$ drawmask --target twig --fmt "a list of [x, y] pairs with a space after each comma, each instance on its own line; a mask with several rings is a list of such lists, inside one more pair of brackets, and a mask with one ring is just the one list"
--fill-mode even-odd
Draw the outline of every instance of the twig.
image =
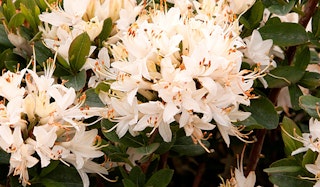
[[197, 173], [193, 182], [193, 183], [192, 187], [199, 187], [202, 180], [202, 177], [205, 171], [205, 166], [206, 168], [205, 162], [201, 162], [203, 163], [199, 163], [201, 164], [199, 165]]

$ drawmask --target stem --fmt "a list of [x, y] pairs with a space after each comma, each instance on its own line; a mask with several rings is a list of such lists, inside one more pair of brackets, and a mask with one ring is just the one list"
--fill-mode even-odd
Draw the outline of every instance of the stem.
[[[140, 165], [141, 168], [143, 172], [144, 173], [146, 174], [150, 165], [152, 161], [153, 153], [150, 156], [149, 154], [149, 159], [145, 162]], [[148, 146], [149, 145], [154, 142], [155, 139], [159, 132], [158, 129], [158, 127], [152, 134], [148, 142]]]
[[[267, 131], [266, 129], [256, 130], [256, 136], [257, 140], [253, 145], [249, 158], [250, 162], [248, 166], [245, 174], [246, 176], [248, 175], [250, 171], [255, 171], [260, 158], [262, 148]], [[299, 24], [301, 24], [305, 29], [308, 24], [311, 18], [314, 14], [317, 8], [317, 3], [318, 5], [319, 0], [308, 0], [306, 4], [304, 9], [304, 13], [302, 17], [299, 20]], [[297, 46], [290, 46], [286, 52], [286, 55], [288, 60], [288, 64], [291, 65], [295, 55]], [[271, 89], [269, 97], [273, 104], [276, 104], [277, 99], [280, 91], [282, 89], [278, 88], [273, 88], [275, 89]]]
[[199, 163], [201, 164], [199, 165], [197, 173], [193, 182], [193, 183], [192, 187], [199, 187], [202, 180], [202, 177], [205, 171], [205, 162], [201, 162], [203, 163]]

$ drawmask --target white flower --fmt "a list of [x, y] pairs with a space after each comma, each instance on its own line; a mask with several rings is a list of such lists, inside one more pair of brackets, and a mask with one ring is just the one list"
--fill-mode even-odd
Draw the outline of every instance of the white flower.
[[[295, 140], [299, 141], [303, 143], [303, 147], [301, 147], [291, 153], [291, 155], [294, 155], [302, 152], [306, 152], [309, 148], [310, 149], [315, 152], [320, 152], [320, 143], [319, 139], [320, 135], [320, 130], [319, 125], [320, 127], [320, 123], [317, 119], [313, 118], [310, 118], [309, 123], [309, 129], [310, 133], [304, 133], [303, 132], [302, 137], [296, 136], [298, 137], [293, 137]], [[292, 137], [291, 135], [288, 136], [290, 136]]]
[[37, 164], [38, 163], [38, 159], [32, 156], [34, 152], [33, 146], [26, 144], [22, 143], [18, 148], [17, 151], [11, 154], [10, 160], [10, 164], [9, 175], [13, 173], [13, 176], [19, 175], [19, 180], [21, 181], [23, 186], [25, 186], [30, 185], [29, 181], [29, 177], [27, 168], [31, 168]]
[[[87, 159], [97, 158], [103, 156], [104, 154], [103, 152], [98, 150], [99, 149], [97, 145], [95, 145], [96, 141], [96, 137], [98, 133], [98, 129], [93, 129], [89, 131], [85, 131], [85, 127], [81, 127], [80, 129], [76, 131], [74, 137], [69, 141], [65, 142], [61, 142], [60, 145], [61, 146], [68, 150], [70, 150], [73, 155], [74, 153], [75, 159], [75, 164], [74, 164], [77, 169], [81, 169], [84, 165]], [[67, 158], [71, 155], [69, 155], [65, 158]]]
[[51, 126], [47, 124], [47, 125], [38, 126], [34, 127], [33, 134], [36, 138], [36, 140], [29, 138], [25, 141], [29, 144], [32, 145], [39, 156], [41, 161], [41, 166], [42, 168], [48, 166], [50, 163], [50, 159], [54, 158], [52, 157], [53, 153], [52, 153], [51, 149], [54, 145], [55, 141], [56, 143], [57, 136], [56, 131], [59, 129], [55, 126]]
[[[314, 164], [306, 164], [305, 166], [308, 171], [315, 175], [315, 180], [317, 181], [315, 185], [313, 186], [315, 187], [319, 187], [320, 185], [320, 177], [319, 179], [320, 175], [320, 156], [318, 156]], [[307, 179], [309, 179], [308, 177]]]
[[230, 7], [235, 14], [240, 14], [248, 10], [255, 2], [255, 0], [231, 0], [227, 1], [229, 2]]
[[251, 64], [260, 64], [260, 65], [265, 67], [266, 66], [272, 65], [273, 67], [277, 66], [275, 61], [270, 57], [270, 50], [274, 42], [270, 39], [266, 40], [263, 40], [260, 34], [257, 30], [254, 30], [252, 34], [250, 39], [248, 38], [244, 39], [244, 41], [247, 45], [247, 47], [244, 52], [247, 62]]
[[39, 19], [44, 22], [50, 23], [51, 25], [56, 26], [66, 25], [70, 26], [74, 25], [79, 22], [82, 21], [82, 17], [86, 11], [88, 5], [90, 0], [65, 0], [67, 1], [63, 1], [63, 11], [61, 8], [57, 7], [51, 7], [51, 13], [46, 12], [39, 15]]
[[19, 97], [23, 97], [23, 96], [25, 92], [25, 88], [20, 86], [21, 82], [26, 70], [22, 70], [22, 71], [15, 73], [8, 71], [3, 74], [0, 78], [0, 95], [10, 101], [12, 99]]
[[64, 160], [70, 163], [75, 166], [81, 178], [83, 183], [83, 187], [89, 187], [90, 182], [87, 173], [95, 173], [99, 175], [106, 180], [111, 181], [104, 176], [108, 174], [108, 172], [107, 168], [103, 167], [103, 166], [98, 164], [94, 162], [89, 159], [84, 160], [84, 162], [81, 168], [78, 167], [77, 159], [76, 155], [72, 154], [73, 155], [70, 155], [66, 158]]
[[[151, 134], [158, 128], [161, 136], [165, 142], [170, 142], [172, 138], [172, 133], [170, 128], [170, 124], [171, 120], [168, 122], [164, 120], [168, 120], [164, 113], [165, 107], [161, 102], [155, 101], [150, 101], [147, 103], [143, 103], [138, 106], [139, 110], [143, 115], [143, 117], [139, 120], [137, 124], [133, 129], [133, 130], [137, 131], [141, 131], [145, 129], [147, 127], [151, 127], [154, 129], [148, 134]], [[167, 108], [167, 110], [166, 114], [170, 114], [170, 112], [176, 113], [175, 112]]]
[[[138, 116], [137, 99], [133, 97], [132, 104], [128, 103], [126, 98], [118, 99], [117, 99], [113, 97], [111, 99], [110, 107], [114, 113], [113, 112], [113, 116], [111, 120], [118, 123], [111, 129], [109, 131], [115, 128], [116, 128], [116, 132], [120, 138], [124, 136], [128, 130], [131, 130], [135, 124], [136, 124], [138, 120]], [[131, 131], [129, 132], [133, 135], [135, 134]]]

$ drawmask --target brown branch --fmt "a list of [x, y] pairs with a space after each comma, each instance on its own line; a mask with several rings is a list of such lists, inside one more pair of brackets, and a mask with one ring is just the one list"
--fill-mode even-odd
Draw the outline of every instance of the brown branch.
[[[305, 28], [306, 28], [310, 20], [314, 14], [317, 9], [317, 5], [319, 1], [320, 0], [308, 0], [304, 8], [304, 12], [303, 16], [301, 16], [298, 22], [301, 25]], [[287, 58], [289, 63], [287, 64], [291, 65], [294, 58], [297, 46], [292, 46], [290, 47], [289, 47], [286, 53]]]
[[317, 3], [318, 5], [319, 0], [308, 0], [305, 6], [304, 10], [304, 14], [299, 20], [299, 24], [300, 24], [305, 28], [306, 28], [311, 18], [314, 14], [317, 8]]
[[205, 162], [201, 162], [203, 163], [199, 163], [201, 164], [199, 165], [197, 173], [193, 182], [193, 183], [192, 187], [199, 187], [202, 180], [202, 177], [206, 169], [206, 167]]

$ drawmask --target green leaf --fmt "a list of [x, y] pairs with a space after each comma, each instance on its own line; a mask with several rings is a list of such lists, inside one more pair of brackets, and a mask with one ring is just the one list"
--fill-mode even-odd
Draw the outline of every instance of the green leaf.
[[250, 101], [250, 107], [246, 106], [243, 106], [244, 110], [250, 112], [251, 112], [251, 116], [256, 120], [256, 122], [262, 126], [267, 129], [274, 129], [278, 126], [279, 120], [279, 118], [274, 106], [270, 100], [262, 96], [261, 95], [258, 99], [254, 99]]
[[45, 63], [48, 58], [53, 57], [52, 52], [46, 47], [44, 45], [42, 41], [38, 41], [34, 42], [35, 53], [36, 57], [36, 61], [42, 66], [42, 62], [43, 63], [44, 61]]
[[49, 165], [41, 170], [40, 177], [44, 177], [50, 173], [59, 165], [60, 161], [52, 160], [54, 161], [51, 161]]
[[90, 39], [87, 33], [85, 32], [81, 34], [74, 39], [71, 44], [68, 52], [69, 58], [69, 62], [72, 72], [76, 74], [83, 66], [84, 65], [89, 54], [91, 42], [90, 43]]
[[281, 125], [282, 129], [281, 133], [284, 144], [284, 150], [287, 156], [290, 156], [292, 152], [303, 146], [304, 145], [300, 142], [293, 139], [292, 137], [295, 137], [296, 135], [301, 136], [301, 132], [299, 128], [295, 123], [294, 121], [287, 117], [284, 117]]
[[3, 9], [3, 13], [7, 21], [10, 20], [13, 15], [16, 14], [16, 9], [12, 1], [13, 0], [9, 0], [7, 1], [6, 2], [6, 3], [2, 5]]
[[174, 171], [170, 169], [163, 169], [156, 172], [156, 173], [152, 175], [145, 185], [145, 187], [167, 187], [170, 182], [173, 175]]
[[301, 25], [294, 23], [289, 23], [283, 22], [285, 23], [277, 24], [269, 24], [264, 26], [259, 29], [259, 31], [261, 35], [264, 40], [268, 39], [272, 39], [274, 44], [276, 45], [283, 46], [293, 46], [303, 44], [307, 42], [308, 42], [308, 36], [305, 30]]
[[313, 16], [311, 22], [312, 20], [311, 24], [312, 22], [311, 26], [312, 24], [312, 33], [314, 33], [315, 37], [319, 37], [320, 35], [320, 9], [318, 6], [318, 8]]
[[318, 118], [319, 118], [319, 116], [317, 112], [318, 109], [319, 111], [320, 102], [320, 98], [315, 97], [310, 95], [305, 95], [307, 96], [301, 96], [299, 99], [299, 103], [301, 108], [308, 113], [311, 117]]
[[65, 76], [61, 78], [68, 81], [65, 83], [66, 87], [71, 87], [75, 89], [77, 91], [81, 90], [85, 85], [86, 83], [86, 72], [87, 71], [83, 70], [81, 71], [75, 75]]
[[108, 39], [112, 30], [113, 26], [112, 19], [110, 18], [108, 18], [104, 20], [103, 27], [101, 32], [99, 36], [99, 38], [101, 42], [102, 45], [102, 42]]
[[297, 83], [303, 76], [305, 71], [296, 67], [292, 66], [280, 66], [270, 71], [269, 74], [264, 77], [265, 80], [267, 81], [269, 89], [270, 88], [280, 88], [293, 84]]
[[122, 184], [123, 182], [124, 187], [140, 187], [136, 185], [135, 186], [134, 182], [129, 179], [122, 179]]
[[9, 164], [10, 158], [11, 155], [8, 153], [4, 151], [0, 148], [0, 164]]
[[13, 46], [9, 40], [7, 36], [7, 34], [3, 25], [1, 23], [0, 26], [0, 46], [4, 47], [5, 48], [12, 48]]
[[110, 91], [110, 84], [106, 84], [105, 82], [101, 82], [96, 86], [95, 91], [98, 95], [100, 91], [107, 92], [109, 89]]
[[[171, 150], [177, 153], [181, 156], [185, 155], [188, 156], [195, 156], [203, 154], [206, 152], [204, 148], [200, 145], [193, 142], [192, 138], [187, 136], [177, 138], [176, 143], [172, 146]], [[207, 147], [211, 146], [209, 145], [211, 144], [207, 141], [202, 141], [203, 144]]]
[[160, 143], [153, 143], [151, 144], [146, 146], [140, 147], [135, 149], [138, 154], [144, 155], [148, 155], [152, 153], [156, 150], [157, 150], [157, 149], [160, 145]]
[[295, 84], [291, 85], [290, 84], [289, 89], [290, 99], [292, 107], [295, 110], [299, 110], [301, 109], [299, 105], [299, 97], [303, 95], [303, 94], [299, 86]]
[[22, 13], [18, 13], [16, 14], [12, 17], [11, 18], [8, 24], [8, 28], [15, 28], [22, 25], [24, 23], [25, 19], [24, 15]]
[[283, 16], [284, 15], [285, 15], [291, 11], [295, 4], [295, 2], [296, 1], [292, 0], [290, 1], [288, 2], [290, 3], [280, 4], [275, 4], [268, 7], [268, 10], [272, 13]]
[[101, 127], [103, 135], [109, 140], [113, 142], [118, 142], [128, 147], [133, 147], [137, 148], [138, 147], [144, 146], [143, 140], [141, 136], [138, 136], [134, 137], [128, 133], [126, 133], [126, 135], [121, 138], [119, 138], [115, 131], [115, 130], [108, 132], [109, 128], [110, 129], [116, 125], [116, 123], [114, 123], [106, 119], [102, 119], [104, 120], [101, 120]]
[[83, 187], [83, 184], [81, 179], [77, 171], [74, 167], [69, 167], [62, 164], [59, 164], [51, 173], [50, 171], [50, 175], [46, 175], [45, 177], [40, 178], [41, 183], [45, 185], [46, 186], [50, 186], [65, 187], [69, 186], [76, 187]]
[[140, 167], [136, 166], [132, 168], [129, 174], [129, 178], [135, 185], [135, 186], [139, 187], [144, 185], [145, 183], [145, 178], [146, 178], [144, 173], [142, 171]]
[[305, 45], [301, 45], [303, 46], [298, 46], [296, 51], [295, 56], [293, 60], [293, 64], [294, 66], [303, 70], [305, 70], [309, 64], [310, 62], [311, 56], [309, 47]]
[[105, 107], [105, 104], [103, 104], [98, 95], [95, 91], [95, 89], [89, 89], [85, 91], [86, 97], [86, 99], [84, 105], [91, 107]]
[[315, 89], [319, 87], [320, 85], [320, 75], [319, 73], [306, 71], [304, 75], [300, 81], [298, 83], [302, 86], [309, 89]]
[[[32, 9], [31, 9], [24, 4], [20, 3], [20, 7], [21, 11], [25, 18], [28, 22], [30, 25], [30, 26], [33, 30], [37, 30], [38, 28], [38, 21], [36, 21], [40, 19], [38, 19], [38, 15], [33, 14]], [[30, 2], [32, 2], [31, 0]]]
[[70, 70], [70, 65], [68, 61], [58, 54], [57, 57], [57, 59], [59, 63], [64, 69], [69, 70]]
[[278, 167], [273, 167], [264, 169], [263, 171], [269, 173], [269, 174], [272, 173], [280, 173], [293, 172], [297, 172], [301, 170], [302, 168], [299, 166], [280, 166]]
[[301, 177], [297, 176], [295, 176], [287, 175], [282, 173], [280, 174], [275, 174], [270, 176], [269, 179], [272, 183], [280, 187], [312, 187], [315, 183], [315, 182], [308, 180], [301, 179]]
[[308, 149], [308, 150], [305, 154], [302, 161], [302, 166], [305, 166], [307, 164], [314, 164], [316, 159], [318, 155], [318, 153], [316, 152], [314, 152], [310, 149]]
[[244, 25], [244, 30], [241, 34], [241, 38], [242, 36], [243, 38], [248, 36], [251, 35], [252, 31], [258, 27], [259, 27], [261, 21], [263, 17], [264, 7], [261, 1], [257, 1], [245, 14], [240, 17], [240, 23]]

